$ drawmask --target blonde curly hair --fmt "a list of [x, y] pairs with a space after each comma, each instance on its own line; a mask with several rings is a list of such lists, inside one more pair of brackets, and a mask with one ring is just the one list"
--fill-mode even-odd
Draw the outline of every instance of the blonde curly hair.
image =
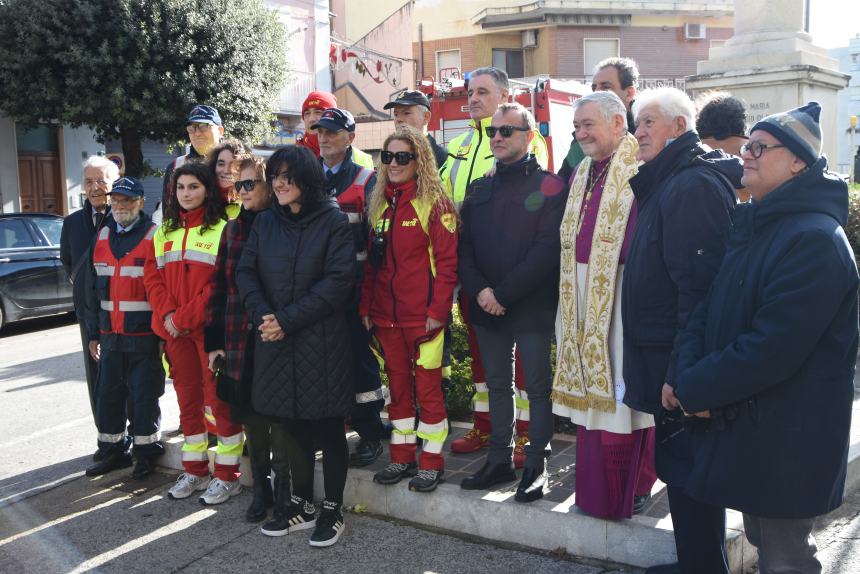
[[[391, 141], [400, 140], [408, 145], [416, 156], [417, 168], [416, 177], [417, 183], [415, 196], [418, 200], [425, 201], [433, 206], [433, 213], [438, 214], [454, 211], [453, 204], [444, 189], [438, 171], [434, 154], [425, 134], [409, 126], [403, 125], [385, 139], [383, 146], [383, 150], [387, 151]], [[389, 183], [388, 166], [380, 162], [377, 181], [371, 196], [369, 213], [373, 216], [379, 212], [386, 201], [385, 190]]]

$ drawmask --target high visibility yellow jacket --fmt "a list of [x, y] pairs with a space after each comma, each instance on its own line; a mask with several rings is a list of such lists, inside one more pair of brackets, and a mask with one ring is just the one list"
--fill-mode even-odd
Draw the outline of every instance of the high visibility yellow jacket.
[[[495, 162], [490, 146], [490, 139], [485, 132], [485, 128], [491, 125], [491, 116], [478, 121], [470, 121], [470, 130], [452, 140], [448, 146], [449, 158], [440, 170], [440, 176], [458, 210], [465, 198], [467, 185], [478, 178], [483, 176], [493, 168]], [[536, 129], [535, 136], [532, 142], [531, 153], [536, 156], [538, 162], [545, 170], [548, 165], [548, 151], [546, 141]]]

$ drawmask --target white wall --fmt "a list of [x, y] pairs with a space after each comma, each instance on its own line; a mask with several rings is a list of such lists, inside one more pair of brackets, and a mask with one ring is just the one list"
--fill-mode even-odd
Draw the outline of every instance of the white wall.
[[15, 129], [15, 123], [10, 119], [4, 116], [0, 116], [0, 212], [7, 213], [19, 211], [20, 207], [17, 155]]
[[93, 155], [104, 154], [106, 148], [94, 139], [95, 132], [84, 126], [75, 129], [64, 124], [62, 132], [65, 170], [65, 184], [68, 201], [68, 211], [71, 213], [81, 208], [82, 178], [82, 163], [89, 157]]

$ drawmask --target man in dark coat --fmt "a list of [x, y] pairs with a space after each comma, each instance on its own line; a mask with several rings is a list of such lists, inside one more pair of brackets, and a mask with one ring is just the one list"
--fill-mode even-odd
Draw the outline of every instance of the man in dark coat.
[[487, 378], [491, 428], [488, 457], [482, 468], [460, 482], [463, 489], [483, 489], [516, 479], [513, 460], [515, 418], [511, 359], [515, 343], [522, 363], [530, 406], [529, 442], [525, 447], [525, 467], [514, 499], [528, 503], [542, 497], [547, 484], [546, 460], [549, 456], [553, 425], [551, 394], [552, 386], [550, 352], [557, 308], [560, 249], [559, 231], [567, 196], [563, 180], [542, 169], [529, 151], [534, 134], [534, 117], [521, 104], [509, 103], [498, 107], [487, 130], [497, 165], [495, 175], [477, 180], [470, 184], [461, 212], [463, 224], [458, 252], [461, 285], [468, 297], [469, 315], [476, 333]]
[[726, 257], [706, 301], [695, 310], [679, 343], [675, 394], [685, 412], [705, 417], [704, 428], [694, 434], [695, 463], [686, 491], [698, 500], [743, 511], [747, 539], [758, 548], [760, 572], [822, 572], [811, 533], [815, 518], [841, 506], [845, 481], [858, 343], [858, 276], [853, 254], [842, 227], [848, 219], [848, 196], [845, 182], [827, 170], [826, 159], [821, 156], [820, 106], [814, 101], [802, 107], [767, 117], [755, 125], [743, 150], [744, 170], [743, 182], [753, 201], [738, 208]]
[[88, 351], [89, 338], [84, 314], [85, 296], [83, 279], [86, 274], [81, 274], [81, 270], [87, 268], [87, 254], [96, 233], [110, 209], [106, 198], [113, 183], [119, 176], [118, 166], [103, 156], [90, 156], [83, 165], [83, 186], [86, 196], [82, 209], [71, 214], [64, 219], [61, 235], [60, 248], [60, 259], [73, 284], [73, 301], [80, 329], [87, 385], [92, 412], [95, 419], [96, 410], [94, 390], [97, 376], [97, 363]]
[[735, 202], [734, 185], [740, 185], [741, 167], [739, 159], [702, 146], [694, 130], [694, 105], [684, 93], [671, 87], [642, 92], [633, 107], [637, 122], [636, 137], [640, 147], [637, 158], [645, 162], [630, 182], [637, 201], [638, 219], [630, 245], [623, 278], [622, 293], [624, 403], [632, 409], [656, 415], [655, 462], [658, 476], [667, 483], [679, 564], [655, 567], [649, 571], [700, 574], [729, 572], [725, 552], [725, 509], [693, 500], [683, 491], [693, 460], [689, 433], [683, 432], [682, 413], [663, 397], [671, 396], [675, 340], [695, 305], [704, 297], [721, 262]]

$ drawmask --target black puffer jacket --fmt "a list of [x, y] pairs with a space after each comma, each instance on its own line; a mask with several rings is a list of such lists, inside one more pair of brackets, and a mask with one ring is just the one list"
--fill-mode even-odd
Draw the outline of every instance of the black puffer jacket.
[[263, 315], [274, 314], [287, 337], [277, 342], [264, 342], [255, 332], [254, 377], [252, 388], [252, 407], [261, 414], [292, 419], [315, 419], [347, 415], [354, 399], [350, 343], [344, 309], [355, 282], [355, 252], [347, 216], [339, 210], [335, 201], [331, 198], [312, 211], [296, 218], [277, 205], [258, 215], [239, 262], [236, 279], [242, 299], [255, 327], [261, 325]]

